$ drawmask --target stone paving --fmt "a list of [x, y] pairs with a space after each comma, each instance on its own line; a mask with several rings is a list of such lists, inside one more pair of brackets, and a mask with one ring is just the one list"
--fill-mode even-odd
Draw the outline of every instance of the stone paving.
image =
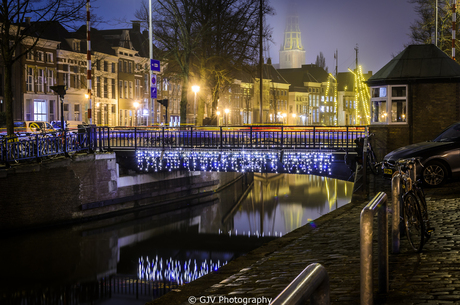
[[[360, 212], [377, 191], [385, 191], [391, 201], [390, 181], [382, 178], [371, 179], [370, 195], [366, 198], [354, 200], [349, 204], [320, 218], [314, 223], [298, 229], [228, 264], [215, 273], [204, 277], [158, 299], [149, 304], [243, 304], [247, 301], [256, 300], [247, 298], [261, 298], [262, 304], [268, 304], [268, 299], [274, 298], [307, 266], [312, 263], [321, 263], [326, 269], [329, 276], [331, 304], [360, 304]], [[374, 264], [374, 304], [460, 304], [460, 181], [454, 180], [439, 188], [426, 190], [426, 194], [431, 221], [436, 230], [429, 242], [425, 245], [422, 253], [418, 254], [411, 250], [405, 237], [401, 241], [401, 250], [399, 254], [390, 253], [390, 291], [385, 295], [378, 295], [377, 260]], [[377, 258], [377, 242], [375, 238], [374, 246], [374, 258]], [[390, 247], [391, 252], [391, 225], [390, 227]], [[376, 238], [377, 229], [375, 225], [374, 232]]]

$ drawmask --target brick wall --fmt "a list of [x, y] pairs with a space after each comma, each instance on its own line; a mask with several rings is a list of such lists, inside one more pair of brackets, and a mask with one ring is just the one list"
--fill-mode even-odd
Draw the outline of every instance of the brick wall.
[[375, 134], [375, 137], [370, 141], [376, 154], [379, 161], [388, 153], [400, 147], [415, 143], [431, 140], [443, 130], [452, 124], [460, 120], [460, 107], [459, 88], [460, 84], [454, 83], [416, 83], [409, 86], [408, 125], [371, 125], [368, 131]]
[[0, 171], [0, 187], [1, 191], [0, 204], [2, 212], [0, 216], [0, 232], [3, 231], [65, 223], [143, 205], [148, 205], [218, 188], [241, 175], [237, 173], [216, 173], [178, 172], [151, 174], [143, 174], [150, 177], [150, 181], [137, 178], [138, 182], [118, 187], [118, 172], [115, 154], [91, 154], [76, 157], [48, 160], [38, 164], [17, 165], [10, 169]]

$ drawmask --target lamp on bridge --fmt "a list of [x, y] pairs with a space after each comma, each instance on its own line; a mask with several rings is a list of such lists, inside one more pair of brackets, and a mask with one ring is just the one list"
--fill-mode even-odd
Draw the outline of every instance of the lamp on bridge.
[[228, 114], [230, 111], [227, 107], [224, 111], [226, 115], [225, 122], [225, 126], [229, 125], [228, 124]]
[[136, 101], [133, 104], [133, 105], [135, 108], [135, 122], [134, 126], [137, 126], [138, 124], [138, 115], [137, 111], [138, 112], [139, 103], [140, 102]]
[[195, 126], [197, 122], [197, 101], [196, 103], [197, 94], [200, 90], [200, 86], [196, 85], [194, 85], [193, 87], [192, 85], [192, 90], [195, 94], [194, 99], [194, 110]]

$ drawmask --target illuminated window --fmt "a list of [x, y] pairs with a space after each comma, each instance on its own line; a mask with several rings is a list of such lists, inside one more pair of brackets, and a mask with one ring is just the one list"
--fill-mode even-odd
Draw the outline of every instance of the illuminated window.
[[371, 88], [371, 122], [373, 123], [396, 124], [407, 123], [407, 85], [395, 85], [393, 86], [383, 86]]
[[34, 103], [34, 121], [47, 121], [47, 112], [46, 101], [44, 100], [35, 99], [33, 103]]

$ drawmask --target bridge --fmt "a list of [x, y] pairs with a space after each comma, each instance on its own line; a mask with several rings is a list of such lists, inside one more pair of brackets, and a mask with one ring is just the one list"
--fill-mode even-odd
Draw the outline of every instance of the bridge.
[[332, 162], [343, 162], [348, 154], [354, 151], [356, 138], [366, 136], [366, 128], [351, 126], [337, 127], [315, 126], [270, 126], [188, 127], [173, 128], [167, 127], [94, 127], [44, 134], [19, 134], [9, 139], [5, 136], [1, 139], [0, 162], [8, 166], [12, 164], [29, 160], [38, 160], [80, 152], [111, 151], [120, 152], [132, 152], [136, 154], [138, 171], [149, 172], [179, 170], [260, 172], [312, 174], [326, 174], [330, 171]]

